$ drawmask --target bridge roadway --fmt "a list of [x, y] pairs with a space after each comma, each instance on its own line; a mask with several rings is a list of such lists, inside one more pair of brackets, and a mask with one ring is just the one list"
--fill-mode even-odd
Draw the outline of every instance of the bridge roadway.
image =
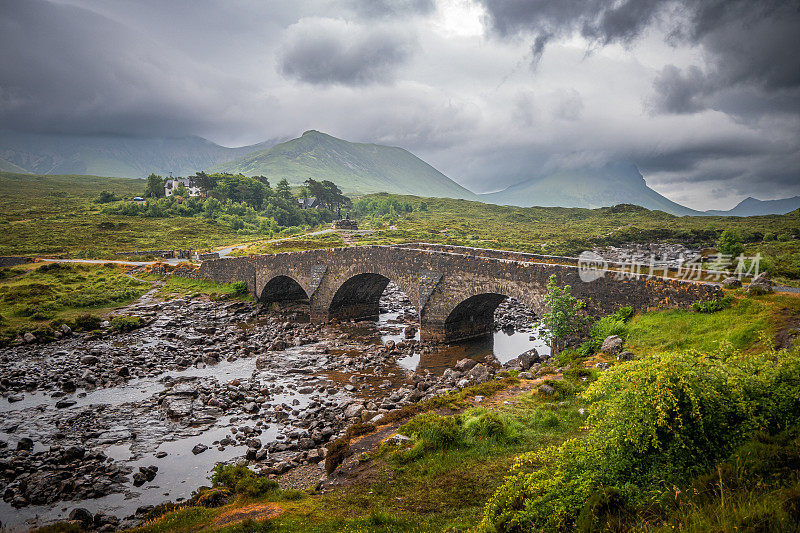
[[571, 284], [573, 294], [587, 302], [591, 314], [610, 313], [626, 305], [641, 310], [662, 307], [686, 307], [696, 300], [713, 298], [720, 294], [719, 286], [669, 278], [641, 275], [619, 277], [611, 272], [588, 283], [581, 280], [577, 259], [573, 258], [452, 246], [418, 243], [392, 246], [361, 246], [210, 260], [202, 262], [199, 276], [223, 282], [244, 281], [253, 296], [278, 308], [286, 306], [306, 306], [312, 321], [372, 318], [379, 314], [379, 298], [390, 281], [406, 293], [418, 311], [421, 335], [424, 340], [447, 342], [482, 335], [492, 330], [494, 310], [507, 297], [513, 297], [540, 314], [546, 311], [544, 298], [549, 277], [554, 274], [559, 285]]

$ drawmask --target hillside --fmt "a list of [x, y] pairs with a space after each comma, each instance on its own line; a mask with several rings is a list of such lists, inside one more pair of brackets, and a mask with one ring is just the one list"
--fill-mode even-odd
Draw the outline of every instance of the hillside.
[[[0, 170], [15, 172], [30, 172], [36, 174], [74, 174], [137, 178], [145, 177], [151, 173], [166, 175], [170, 172], [180, 175], [186, 175], [238, 157], [248, 152], [270, 146], [270, 142], [236, 148], [223, 147], [200, 137], [192, 136], [176, 138], [141, 138], [110, 136], [71, 136], [45, 135], [0, 131]], [[7, 163], [16, 167], [7, 167]]]
[[2, 158], [0, 158], [0, 172], [21, 173], [28, 173], [28, 171], [21, 167], [13, 163]]
[[233, 161], [212, 167], [210, 171], [219, 172], [241, 173], [248, 176], [264, 175], [275, 179], [285, 178], [293, 185], [302, 184], [306, 179], [331, 180], [347, 192], [369, 193], [382, 192], [468, 199], [478, 199], [475, 194], [456, 183], [440, 172], [403, 148], [372, 144], [352, 143], [311, 129], [298, 138], [282, 143], [267, 149], [254, 152]]
[[497, 192], [479, 195], [482, 201], [501, 205], [558, 207], [577, 207], [594, 208], [625, 204], [635, 204], [651, 210], [659, 210], [676, 215], [697, 215], [701, 213], [671, 201], [648, 187], [643, 177], [634, 164], [618, 163], [595, 168], [563, 169], [547, 175], [529, 180]]
[[731, 209], [726, 211], [712, 210], [706, 212], [707, 215], [726, 216], [740, 216], [744, 217], [781, 214], [785, 214], [800, 208], [800, 195], [788, 198], [764, 201], [749, 197], [744, 200]]

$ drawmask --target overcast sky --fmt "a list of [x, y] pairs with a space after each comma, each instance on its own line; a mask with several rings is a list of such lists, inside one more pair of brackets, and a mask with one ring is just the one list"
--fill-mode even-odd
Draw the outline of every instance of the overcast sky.
[[562, 166], [596, 165], [625, 159], [637, 163], [650, 186], [673, 200], [693, 208], [729, 208], [746, 196], [768, 199], [800, 194], [800, 1], [705, 0], [218, 0], [0, 0], [0, 124], [7, 128], [48, 133], [165, 136], [199, 135], [229, 147], [294, 136], [313, 128], [345, 139], [401, 146], [418, 155], [455, 180], [478, 192], [493, 191]]

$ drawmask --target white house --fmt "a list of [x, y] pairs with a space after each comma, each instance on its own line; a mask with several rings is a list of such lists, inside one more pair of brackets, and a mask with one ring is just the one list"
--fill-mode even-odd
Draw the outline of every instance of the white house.
[[174, 193], [175, 189], [182, 185], [188, 190], [190, 196], [194, 197], [202, 195], [198, 186], [197, 186], [192, 178], [173, 178], [170, 172], [170, 178], [166, 179], [165, 184], [165, 196], [169, 197]]

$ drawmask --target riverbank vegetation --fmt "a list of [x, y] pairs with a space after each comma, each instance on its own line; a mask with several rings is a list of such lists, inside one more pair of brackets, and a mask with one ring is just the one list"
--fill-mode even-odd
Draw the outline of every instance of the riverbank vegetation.
[[[96, 329], [100, 322], [99, 316], [108, 313], [114, 308], [128, 304], [141, 296], [151, 285], [126, 275], [127, 268], [111, 264], [38, 263], [10, 269], [0, 268], [0, 333], [0, 343], [5, 344], [29, 331], [40, 340], [52, 338], [63, 322], [78, 331]], [[119, 328], [130, 326], [119, 321]]]
[[[794, 415], [800, 407], [800, 348], [785, 340], [798, 334], [799, 298], [778, 294], [750, 297], [739, 291], [728, 291], [730, 305], [713, 312], [660, 310], [632, 316], [625, 310], [596, 322], [593, 331], [620, 335], [634, 360], [618, 360], [612, 355], [566, 347], [557, 357], [561, 367], [534, 380], [509, 377], [460, 392], [457, 401], [432, 401], [385, 421], [388, 425], [358, 431], [346, 440], [341, 453], [350, 463], [339, 489], [319, 494], [312, 486], [298, 499], [283, 502], [274, 496], [240, 495], [218, 508], [180, 511], [197, 518], [190, 525], [176, 526], [176, 514], [158, 518], [141, 531], [157, 531], [165, 520], [184, 532], [213, 526], [217, 517], [242, 509], [269, 505], [276, 513], [268, 519], [240, 522], [237, 531], [627, 531], [793, 531], [800, 518], [800, 428]], [[371, 447], [363, 444], [375, 430], [382, 432]], [[599, 362], [610, 365], [605, 371], [595, 366]], [[406, 438], [387, 439], [396, 432]]]

